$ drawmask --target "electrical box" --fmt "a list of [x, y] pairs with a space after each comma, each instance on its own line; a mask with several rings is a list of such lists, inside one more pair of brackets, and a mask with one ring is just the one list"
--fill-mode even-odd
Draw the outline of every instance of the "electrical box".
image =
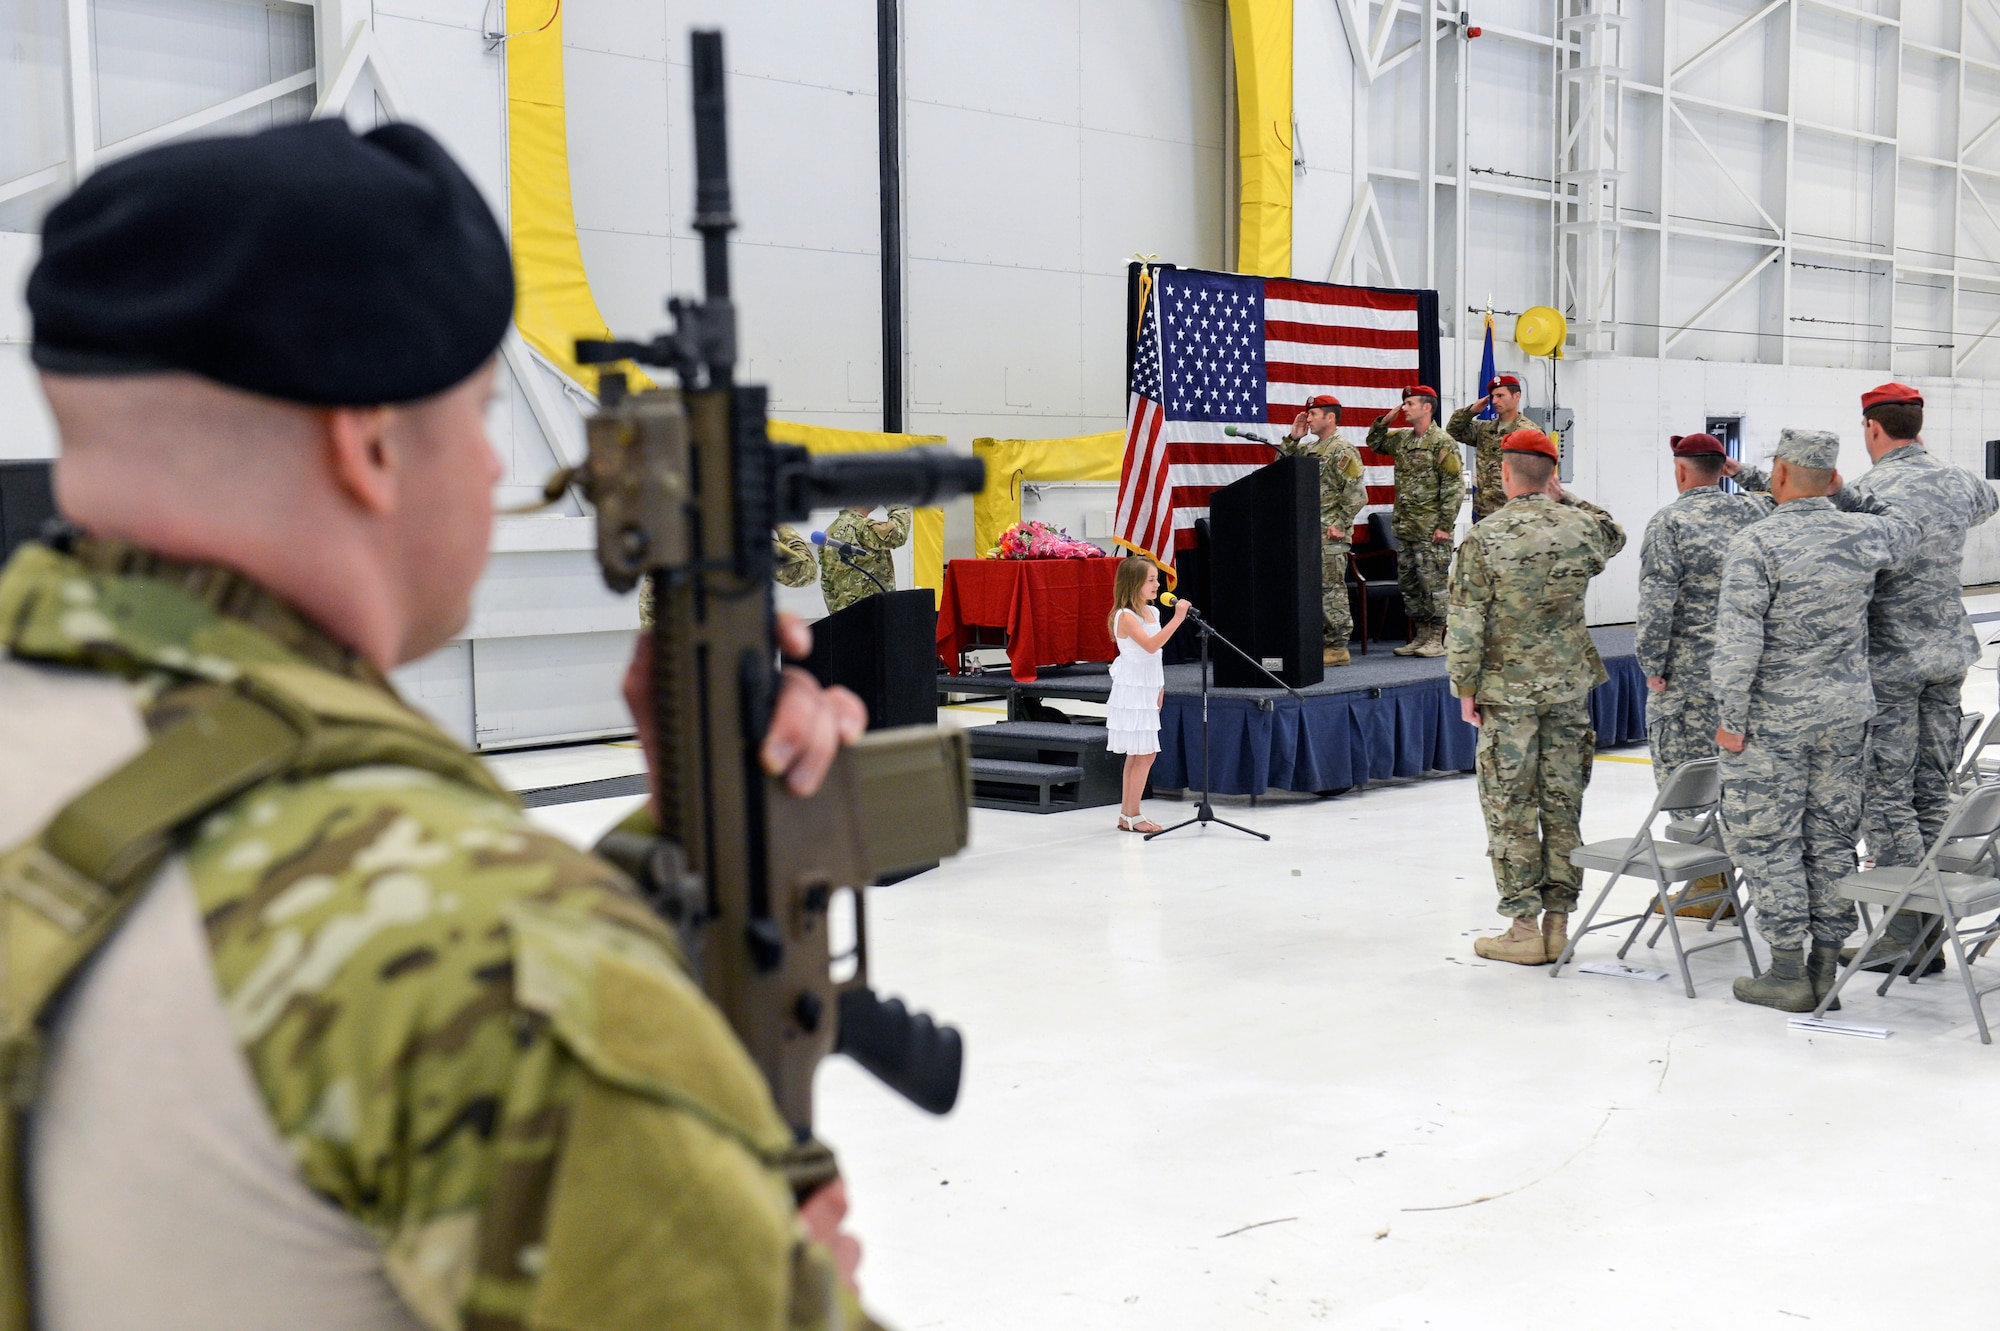
[[1571, 409], [1558, 407], [1531, 407], [1523, 408], [1522, 413], [1557, 444], [1559, 453], [1558, 480], [1567, 483], [1573, 479], [1573, 446], [1574, 414]]

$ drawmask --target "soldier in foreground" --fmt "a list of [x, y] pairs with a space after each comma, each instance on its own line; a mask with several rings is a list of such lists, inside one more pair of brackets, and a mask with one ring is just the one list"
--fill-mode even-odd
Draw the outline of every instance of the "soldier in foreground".
[[1322, 552], [1323, 664], [1344, 667], [1352, 662], [1348, 645], [1354, 629], [1346, 582], [1355, 518], [1367, 501], [1363, 462], [1358, 451], [1337, 433], [1342, 406], [1332, 395], [1318, 395], [1309, 400], [1285, 437], [1274, 446], [1281, 456], [1305, 456], [1315, 458], [1320, 468], [1320, 509]]
[[[760, 1073], [691, 977], [676, 938], [611, 866], [534, 829], [481, 766], [396, 697], [383, 672], [443, 645], [463, 624], [489, 545], [497, 463], [483, 424], [515, 289], [503, 235], [471, 182], [427, 134], [395, 124], [361, 137], [329, 120], [152, 150], [101, 169], [50, 214], [29, 292], [36, 362], [62, 438], [56, 494], [79, 533], [19, 551], [0, 577], [0, 874], [14, 961], [93, 962], [40, 1024], [15, 1004], [33, 966], [5, 972], [8, 1090], [33, 1127], [19, 1159], [32, 1233], [30, 1283], [17, 1195], [0, 1230], [0, 1297], [8, 1328], [575, 1328], [862, 1326], [837, 1180], [797, 1209], [785, 1170], [796, 1144]], [[767, 767], [803, 792], [866, 722], [857, 699], [788, 670], [762, 751]], [[107, 937], [73, 930], [103, 883], [132, 880], [135, 903]], [[240, 754], [240, 780], [210, 793], [188, 779]], [[306, 747], [264, 768], [255, 755], [297, 726]], [[627, 685], [643, 739], [651, 734], [646, 690]]]
[[1588, 584], [1625, 545], [1625, 532], [1607, 512], [1563, 492], [1555, 476], [1557, 449], [1539, 429], [1510, 432], [1502, 451], [1502, 481], [1509, 503], [1470, 533], [1452, 572], [1448, 644], [1450, 680], [1466, 722], [1478, 727], [1477, 780], [1502, 915], [1513, 919], [1505, 934], [1474, 941], [1479, 956], [1528, 966], [1554, 961], [1567, 945], [1567, 917], [1578, 900], [1580, 874], [1568, 858], [1579, 842], [1580, 804], [1589, 780], [1595, 743], [1587, 706], [1588, 693], [1608, 677], [1584, 622], [1584, 598]]
[[[1435, 422], [1438, 400], [1436, 390], [1420, 385], [1407, 390], [1397, 414], [1378, 418], [1366, 437], [1367, 446], [1394, 459], [1396, 492], [1391, 527], [1402, 546], [1398, 556], [1398, 582], [1412, 628], [1412, 640], [1394, 651], [1398, 655], [1443, 656], [1448, 576], [1451, 568], [1453, 531], [1464, 496], [1463, 461], [1460, 449]], [[1404, 428], [1391, 429], [1391, 419], [1404, 423]]]
[[[1475, 523], [1492, 514], [1507, 502], [1501, 479], [1501, 456], [1505, 436], [1517, 429], [1536, 427], [1520, 413], [1523, 391], [1518, 377], [1505, 373], [1493, 379], [1487, 395], [1453, 413], [1446, 426], [1447, 433], [1459, 443], [1475, 447], [1473, 518]], [[1490, 403], [1498, 414], [1491, 420], [1475, 419]]]
[[[895, 506], [888, 509], [886, 520], [872, 520], [867, 509], [844, 509], [827, 528], [828, 551], [821, 563], [821, 585], [828, 613], [837, 612], [871, 596], [897, 589], [891, 553], [909, 542], [914, 514], [909, 507]], [[861, 553], [840, 552], [833, 543], [837, 541], [856, 547]]]
[[[1938, 461], [1921, 443], [1924, 403], [1917, 390], [1890, 382], [1862, 395], [1864, 442], [1874, 466], [1863, 476], [1835, 490], [1831, 500], [1844, 511], [1882, 511], [1916, 524], [1922, 536], [1911, 558], [1879, 574], [1868, 610], [1868, 666], [1876, 705], [1870, 732], [1865, 807], [1867, 847], [1878, 866], [1918, 864], [1940, 831], [1951, 803], [1950, 774], [1959, 757], [1960, 688], [1980, 648], [1962, 599], [1961, 568], [1968, 530], [1990, 519], [2000, 504], [1992, 485], [1970, 471]], [[1872, 950], [1869, 969], [1882, 970], [1919, 946], [1923, 915], [1901, 911]], [[1932, 969], [1944, 968], [1941, 954]]]
[[1835, 895], [1834, 884], [1856, 867], [1867, 725], [1875, 710], [1868, 654], [1868, 608], [1878, 575], [1913, 556], [1921, 529], [1895, 517], [1840, 512], [1828, 495], [1839, 488], [1837, 437], [1829, 432], [1785, 429], [1768, 481], [1776, 512], [1736, 534], [1725, 563], [1716, 621], [1712, 681], [1718, 712], [1724, 834], [1729, 851], [1747, 881], [1760, 932], [1772, 948], [1771, 966], [1761, 977], [1734, 980], [1738, 1000], [1790, 1012], [1809, 1012], [1835, 981], [1841, 945], [1855, 928], [1855, 906]]

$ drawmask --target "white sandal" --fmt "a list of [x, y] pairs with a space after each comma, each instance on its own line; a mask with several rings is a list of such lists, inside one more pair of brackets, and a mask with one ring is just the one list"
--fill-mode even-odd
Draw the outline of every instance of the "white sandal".
[[1128, 817], [1121, 814], [1118, 819], [1118, 829], [1123, 832], [1129, 832], [1147, 835], [1164, 830], [1158, 825], [1152, 823], [1142, 815]]

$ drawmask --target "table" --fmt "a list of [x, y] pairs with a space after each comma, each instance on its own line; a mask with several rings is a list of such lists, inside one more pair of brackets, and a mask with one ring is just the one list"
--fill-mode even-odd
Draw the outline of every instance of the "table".
[[952, 560], [947, 564], [937, 625], [938, 655], [952, 673], [959, 673], [961, 654], [971, 642], [974, 628], [1004, 628], [1013, 679], [1034, 682], [1038, 666], [1113, 660], [1118, 655], [1108, 627], [1115, 576], [1121, 558], [1071, 560]]

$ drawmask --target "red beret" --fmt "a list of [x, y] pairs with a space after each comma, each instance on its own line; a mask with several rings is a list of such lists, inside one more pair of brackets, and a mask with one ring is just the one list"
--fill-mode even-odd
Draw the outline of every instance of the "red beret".
[[1542, 456], [1552, 460], [1559, 460], [1559, 453], [1556, 444], [1542, 431], [1532, 428], [1513, 430], [1502, 437], [1501, 448], [1503, 452], [1517, 452]]
[[1342, 405], [1338, 399], [1330, 394], [1321, 394], [1309, 398], [1305, 404], [1307, 410], [1318, 408], [1338, 411], [1342, 410]]
[[1710, 455], [1726, 455], [1726, 449], [1720, 441], [1705, 432], [1681, 436], [1673, 436], [1670, 440], [1671, 452], [1678, 457], [1686, 457]]
[[1862, 405], [1864, 411], [1876, 406], [1890, 404], [1907, 404], [1921, 407], [1924, 399], [1917, 390], [1901, 383], [1891, 382], [1879, 386], [1863, 394]]
[[1505, 387], [1519, 391], [1521, 386], [1517, 377], [1511, 374], [1502, 374], [1496, 376], [1489, 385], [1489, 393], [1492, 388]]
[[1404, 397], [1428, 397], [1435, 403], [1440, 396], [1435, 389], [1421, 384], [1404, 390]]

